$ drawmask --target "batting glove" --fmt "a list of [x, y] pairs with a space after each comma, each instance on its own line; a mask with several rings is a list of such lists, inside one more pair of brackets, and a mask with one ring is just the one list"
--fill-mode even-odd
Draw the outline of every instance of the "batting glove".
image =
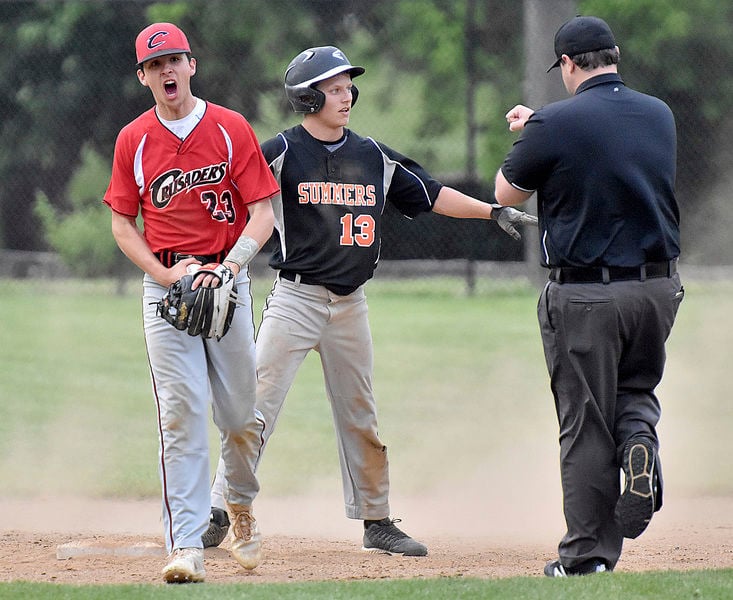
[[521, 240], [521, 235], [515, 227], [519, 225], [536, 225], [538, 221], [537, 217], [518, 210], [511, 207], [507, 207], [496, 203], [492, 203], [492, 219], [496, 221], [499, 226], [516, 240]]

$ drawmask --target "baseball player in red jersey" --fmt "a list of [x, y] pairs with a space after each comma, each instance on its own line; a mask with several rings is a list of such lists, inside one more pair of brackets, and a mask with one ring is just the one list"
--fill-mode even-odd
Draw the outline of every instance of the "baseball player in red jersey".
[[[184, 32], [171, 23], [155, 23], [145, 28], [136, 39], [137, 75], [141, 84], [151, 90], [156, 105], [123, 128], [116, 141], [111, 180], [103, 200], [112, 210], [112, 232], [121, 250], [143, 271], [143, 323], [158, 418], [164, 535], [169, 558], [161, 574], [167, 582], [203, 581], [205, 575], [201, 537], [208, 525], [210, 513], [209, 487], [208, 410], [213, 406], [213, 418], [220, 431], [226, 505], [231, 523], [232, 554], [243, 567], [252, 569], [260, 562], [260, 536], [250, 508], [258, 486], [249, 449], [260, 437], [263, 425], [254, 408], [256, 384], [254, 334], [247, 264], [272, 234], [273, 213], [270, 199], [279, 188], [262, 155], [257, 138], [243, 115], [193, 96], [189, 82], [197, 67]], [[219, 341], [179, 331], [156, 314], [156, 306], [171, 284], [201, 265], [222, 275], [228, 268], [236, 277], [240, 306], [235, 313], [228, 335]], [[201, 274], [193, 285], [214, 286], [220, 282], [218, 276]], [[143, 218], [144, 232], [135, 223], [139, 214]]]
[[[277, 135], [261, 146], [282, 191], [273, 200], [277, 245], [269, 264], [279, 273], [267, 301], [257, 339], [257, 407], [266, 419], [262, 444], [251, 449], [259, 456], [272, 433], [287, 393], [303, 360], [311, 349], [320, 353], [328, 399], [332, 409], [339, 451], [346, 517], [364, 521], [363, 550], [420, 557], [427, 554], [427, 547], [401, 531], [390, 517], [387, 449], [378, 436], [375, 398], [372, 385], [373, 353], [364, 285], [373, 275], [379, 258], [382, 216], [388, 200], [409, 218], [431, 210], [441, 214], [462, 218], [496, 219], [500, 226], [518, 238], [515, 225], [536, 223], [536, 218], [516, 210], [509, 212], [465, 195], [436, 181], [420, 165], [376, 140], [360, 136], [346, 128], [358, 92], [351, 79], [364, 73], [364, 68], [352, 65], [337, 47], [313, 47], [296, 56], [285, 71], [285, 91], [294, 111], [304, 114], [302, 124]], [[212, 507], [222, 507], [220, 471], [212, 489]], [[213, 519], [208, 533], [215, 532], [218, 525]]]

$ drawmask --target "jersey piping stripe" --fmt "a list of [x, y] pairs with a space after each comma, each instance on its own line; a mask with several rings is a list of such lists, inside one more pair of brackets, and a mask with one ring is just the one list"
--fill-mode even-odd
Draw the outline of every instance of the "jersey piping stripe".
[[[395, 168], [398, 167], [402, 169], [416, 180], [422, 189], [428, 204], [432, 206], [433, 204], [431, 200], [425, 183], [411, 171], [400, 162], [389, 158], [384, 152], [377, 142], [373, 138], [369, 137], [367, 139], [375, 146], [382, 155], [385, 168], [385, 178], [384, 182], [385, 196], [385, 201], [382, 206], [382, 212], [384, 211], [386, 204], [386, 197], [389, 193], [389, 187]], [[387, 167], [391, 167], [389, 179], [387, 179]]]
[[[271, 199], [272, 206], [275, 217], [275, 227], [278, 232], [279, 236], [280, 249], [283, 260], [287, 260], [287, 247], [285, 242], [286, 238], [285, 232], [284, 211], [281, 193], [280, 192]], [[282, 139], [284, 146], [282, 153], [277, 156], [269, 165], [270, 168], [281, 190], [282, 188], [281, 182], [282, 166], [289, 146], [286, 137], [280, 133], [277, 135]]]
[[138, 186], [140, 197], [143, 197], [145, 192], [145, 185], [144, 174], [142, 166], [142, 161], [143, 149], [148, 136], [147, 132], [142, 137], [134, 155], [134, 161], [133, 165], [135, 182]]

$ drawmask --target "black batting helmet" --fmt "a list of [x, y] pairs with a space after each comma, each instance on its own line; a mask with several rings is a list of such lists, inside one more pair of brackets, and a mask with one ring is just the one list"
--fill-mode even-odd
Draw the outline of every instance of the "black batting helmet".
[[[342, 51], [333, 46], [323, 46], [310, 48], [302, 52], [291, 61], [285, 72], [285, 89], [288, 100], [296, 113], [316, 113], [321, 109], [325, 101], [325, 95], [315, 87], [319, 82], [344, 72], [348, 72], [352, 78], [361, 75], [366, 71], [363, 67], [351, 65], [349, 61]], [[352, 107], [356, 102], [359, 93], [356, 87], [352, 85]]]

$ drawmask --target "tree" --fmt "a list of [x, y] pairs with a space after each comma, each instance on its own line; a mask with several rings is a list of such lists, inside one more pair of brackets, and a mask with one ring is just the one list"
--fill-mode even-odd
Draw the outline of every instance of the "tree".
[[[270, 135], [293, 117], [282, 92], [282, 75], [289, 59], [308, 45], [336, 44], [369, 66], [370, 86], [354, 119], [396, 120], [398, 145], [436, 173], [490, 182], [513, 138], [502, 121], [506, 109], [522, 99], [523, 36], [521, 4], [490, 0], [197, 0], [170, 2], [81, 0], [0, 2], [0, 33], [4, 46], [0, 61], [0, 248], [43, 249], [47, 245], [32, 206], [37, 193], [43, 194], [59, 216], [80, 206], [66, 195], [67, 184], [81, 164], [81, 150], [86, 146], [111, 161], [113, 143], [120, 128], [152, 104], [148, 93], [135, 78], [134, 38], [143, 26], [158, 19], [176, 22], [187, 32], [200, 67], [192, 86], [208, 99], [239, 110], [258, 128]], [[727, 67], [733, 54], [733, 37], [729, 36], [733, 0], [581, 0], [579, 11], [607, 18], [616, 33], [622, 50], [621, 72], [631, 86], [666, 99], [677, 115], [680, 145], [678, 188], [685, 213], [691, 214], [715, 178], [713, 157], [724, 142], [720, 125], [733, 103], [733, 78]], [[395, 115], [391, 101], [408, 102], [408, 109]], [[449, 147], [442, 140], [464, 140], [463, 147]], [[400, 90], [407, 81], [418, 86], [413, 90]], [[543, 42], [551, 53], [550, 34]], [[550, 11], [554, 3], [538, 3]]]
[[134, 23], [142, 21], [143, 5], [136, 3], [70, 2], [16, 3], [0, 3], [0, 36], [4, 41], [4, 51], [0, 56], [0, 124], [3, 142], [0, 153], [0, 220], [2, 227], [0, 242], [5, 247], [20, 249], [36, 249], [45, 247], [42, 232], [33, 216], [33, 201], [38, 190], [55, 206], [62, 207], [68, 205], [62, 191], [79, 164], [81, 148], [87, 143], [104, 154], [110, 152], [119, 123], [141, 109], [141, 102], [129, 94], [130, 86], [122, 83], [134, 67], [134, 56], [130, 43], [136, 33]]

